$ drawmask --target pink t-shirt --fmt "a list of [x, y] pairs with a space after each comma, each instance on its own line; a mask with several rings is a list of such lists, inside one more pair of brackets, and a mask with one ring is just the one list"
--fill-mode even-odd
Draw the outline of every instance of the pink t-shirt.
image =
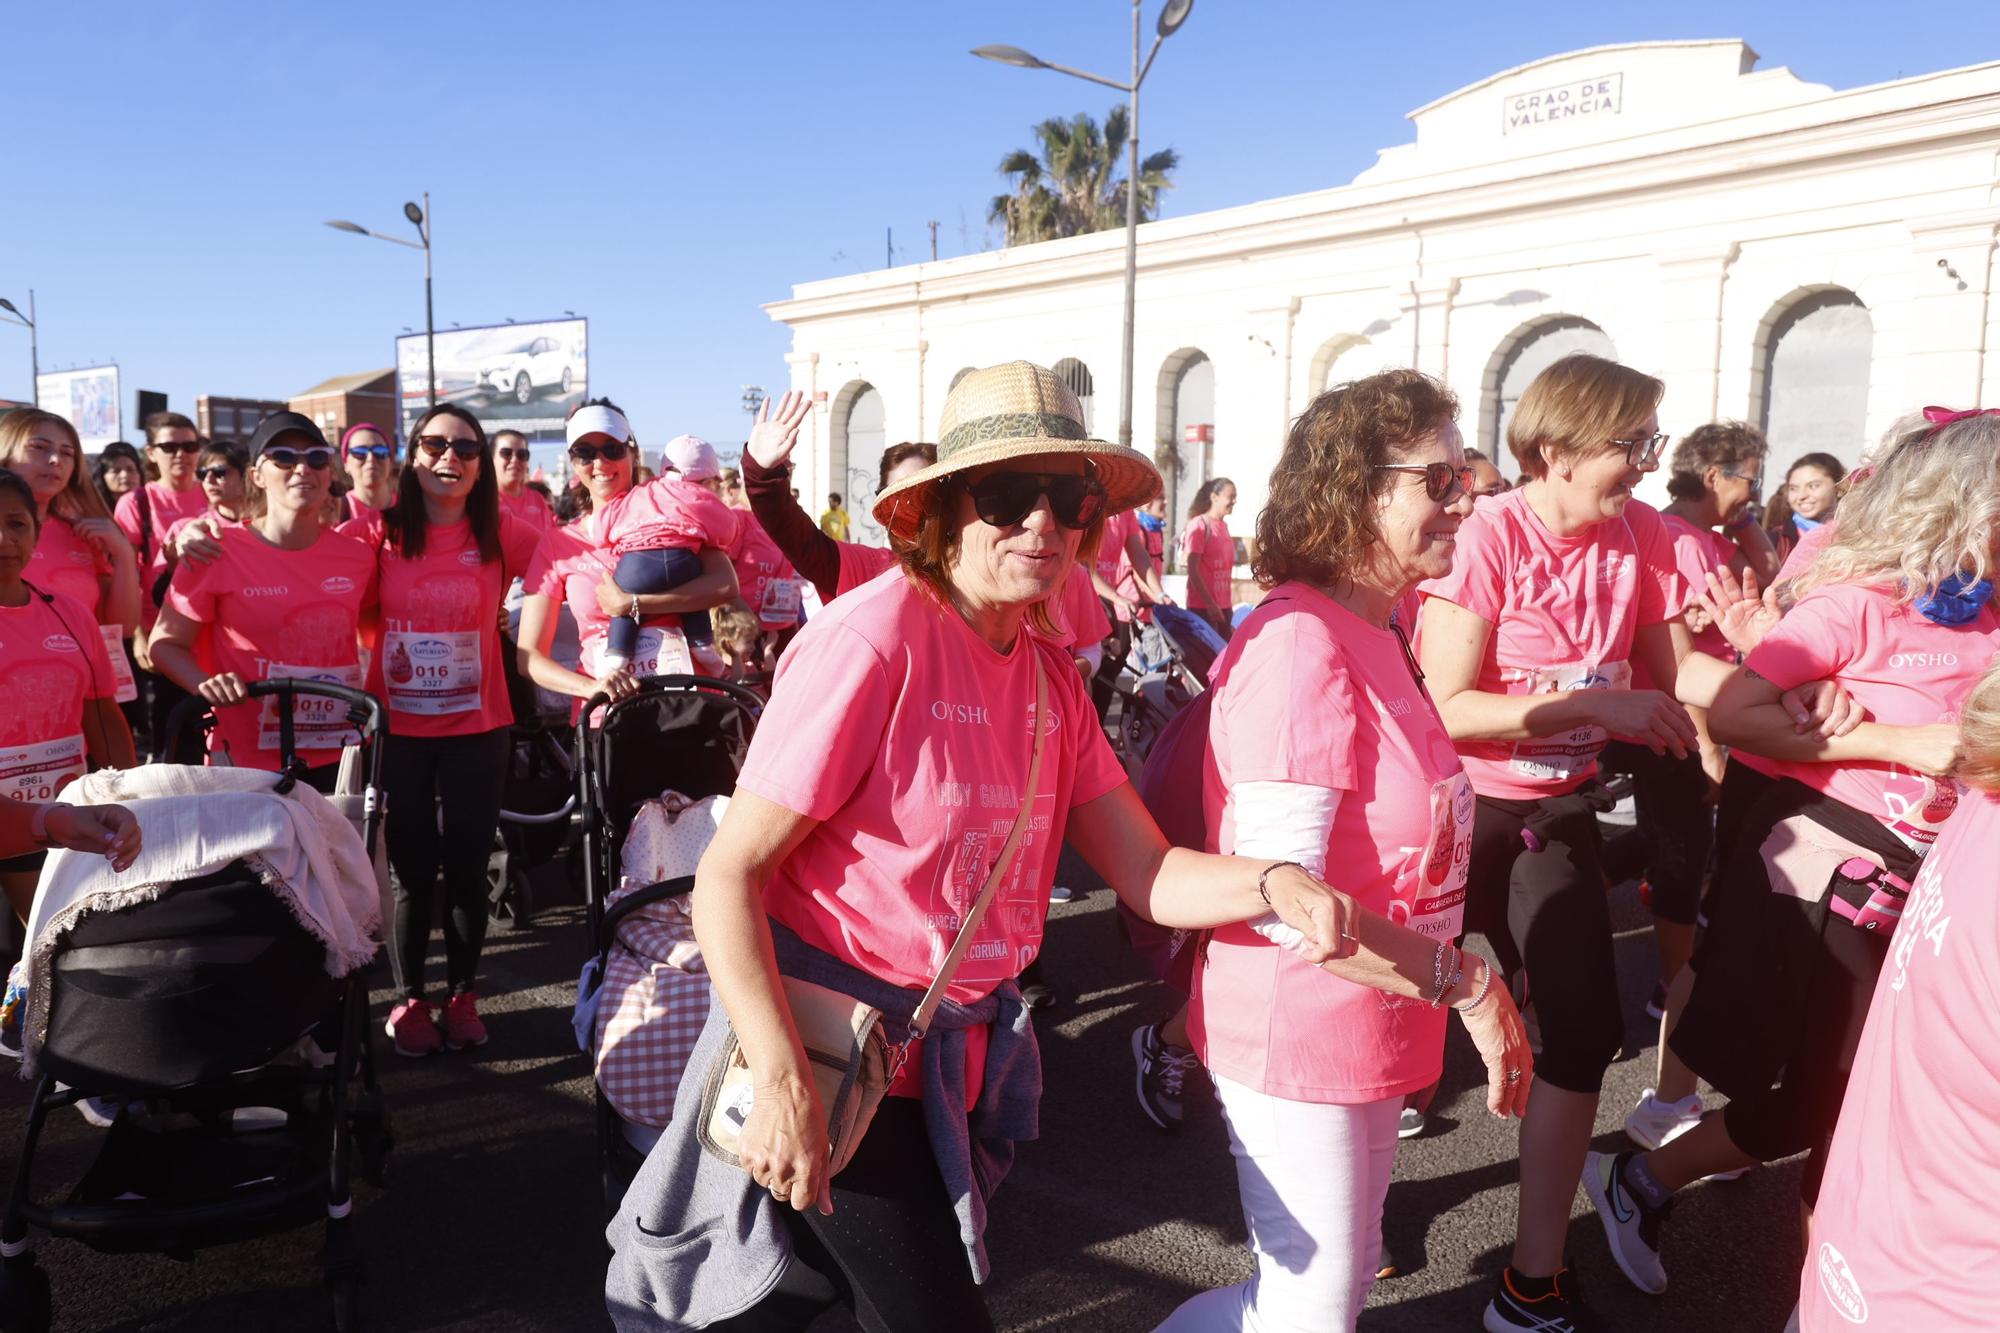
[[954, 613], [894, 571], [833, 602], [807, 625], [783, 658], [739, 781], [740, 787], [819, 822], [775, 873], [765, 895], [766, 909], [813, 945], [898, 986], [921, 989], [931, 981], [1022, 802], [1031, 759], [1035, 674], [1029, 653], [1042, 653], [1049, 709], [1043, 766], [1029, 833], [948, 993], [956, 1001], [975, 1001], [1018, 974], [1040, 951], [1046, 907], [1069, 810], [1114, 789], [1128, 779], [1106, 742], [1081, 678], [1061, 651], [1022, 633], [1008, 653], [997, 653]]
[[1830, 520], [1802, 534], [1797, 544], [1784, 560], [1780, 568], [1777, 581], [1781, 582], [1795, 578], [1810, 568], [1820, 552], [1835, 534], [1838, 520]]
[[1111, 623], [1102, 598], [1097, 594], [1087, 566], [1076, 564], [1066, 578], [1055, 616], [1058, 626], [1057, 644], [1079, 652], [1097, 645], [1110, 634]]
[[899, 564], [893, 550], [849, 542], [837, 542], [839, 565], [835, 596], [842, 596]]
[[[1837, 584], [1810, 590], [1747, 657], [1745, 666], [1784, 691], [1815, 680], [1836, 680], [1875, 723], [1917, 725], [1956, 721], [1958, 709], [2000, 646], [2000, 621], [1989, 604], [1966, 626], [1935, 625], [1879, 588]], [[1773, 772], [1795, 779], [1881, 821], [1922, 855], [1958, 802], [1959, 785], [1880, 762], [1816, 763], [1777, 761]]]
[[802, 581], [763, 527], [749, 510], [735, 510], [738, 528], [728, 550], [738, 581], [740, 597], [757, 615], [766, 629], [781, 630], [799, 623]]
[[[1364, 907], [1439, 940], [1454, 938], [1462, 922], [1475, 802], [1458, 755], [1394, 631], [1375, 627], [1303, 583], [1287, 583], [1271, 591], [1247, 619], [1215, 666], [1203, 798], [1211, 852], [1235, 853], [1237, 836], [1227, 791], [1247, 781], [1296, 783], [1337, 790], [1342, 794], [1326, 848], [1326, 878]], [[1190, 1037], [1209, 1069], [1272, 1096], [1311, 1102], [1358, 1104], [1425, 1088], [1440, 1076], [1446, 1011], [1330, 976], [1240, 923], [1215, 930], [1194, 981]]]
[[502, 488], [498, 496], [502, 512], [527, 526], [537, 533], [544, 532], [555, 526], [553, 510], [549, 502], [538, 491], [526, 487], [517, 495], [511, 495]]
[[469, 521], [428, 528], [423, 556], [408, 561], [384, 541], [384, 521], [379, 512], [343, 524], [338, 531], [379, 554], [381, 621], [372, 639], [366, 689], [389, 706], [392, 735], [429, 737], [477, 734], [512, 725], [513, 717], [497, 622], [498, 610], [512, 581], [524, 575], [538, 545], [536, 531], [502, 513], [499, 562], [483, 561]]
[[86, 700], [114, 698], [115, 685], [105, 647], [91, 613], [81, 602], [58, 591], [46, 598], [31, 591], [25, 606], [0, 608], [0, 688], [8, 702], [0, 711], [0, 800], [47, 802], [88, 769], [82, 718]]
[[111, 562], [94, 544], [78, 535], [68, 520], [51, 513], [44, 520], [26, 572], [28, 581], [44, 591], [61, 593], [83, 604], [95, 620], [100, 610], [104, 592], [103, 580], [112, 574]]
[[142, 531], [138, 491], [129, 492], [120, 498], [114, 512], [114, 520], [141, 558], [149, 561], [141, 572], [141, 610], [142, 628], [150, 629], [159, 613], [150, 591], [168, 568], [167, 539], [177, 522], [207, 513], [210, 504], [204, 489], [197, 483], [182, 491], [174, 491], [163, 482], [148, 482], [142, 487], [150, 502], [151, 531]]
[[[307, 677], [362, 689], [357, 635], [363, 614], [377, 602], [377, 559], [375, 550], [335, 531], [323, 531], [312, 546], [296, 552], [273, 545], [250, 526], [234, 526], [220, 531], [221, 557], [206, 565], [184, 561], [176, 567], [167, 603], [205, 628], [196, 655], [209, 674], [235, 672], [247, 682], [284, 677]], [[210, 738], [211, 753], [227, 752], [234, 765], [275, 771], [280, 765], [280, 718], [275, 699], [267, 698], [216, 709], [217, 724]], [[297, 754], [309, 767], [331, 763], [355, 735], [345, 721], [345, 706], [329, 699], [298, 699], [294, 711]]]
[[[1105, 522], [1095, 564], [1095, 572], [1110, 588], [1118, 589], [1122, 570], [1130, 566], [1125, 547], [1128, 536], [1137, 529], [1136, 511], [1127, 510], [1111, 515]], [[1121, 609], [1117, 614], [1121, 621], [1130, 619]]]
[[[1513, 490], [1477, 505], [1460, 526], [1452, 573], [1420, 585], [1423, 596], [1446, 599], [1486, 621], [1492, 627], [1474, 688], [1486, 693], [1517, 695], [1631, 686], [1630, 655], [1636, 629], [1677, 617], [1691, 600], [1658, 512], [1634, 499], [1620, 515], [1564, 539], [1551, 534], [1528, 503], [1528, 490]], [[1570, 792], [1596, 773], [1596, 754], [1610, 738], [1595, 726], [1518, 742], [1466, 742], [1457, 747], [1477, 792], [1502, 799], [1531, 799]]]
[[1857, 1326], [1897, 1333], [1907, 1330], [1989, 1330], [2000, 1328], [2000, 1289], [1991, 1281], [1995, 1242], [1992, 1201], [2000, 1192], [2000, 1045], [1993, 1040], [1993, 1015], [2000, 1010], [2000, 896], [1992, 892], [1994, 848], [2000, 844], [2000, 799], [1972, 790], [1942, 833], [1914, 885], [1877, 984], [1827, 1164], [1802, 1277], [1800, 1313], [1803, 1333], [1847, 1333]]
[[693, 551], [706, 547], [728, 548], [737, 529], [734, 513], [708, 489], [670, 473], [630, 489], [605, 505], [600, 529], [619, 556], [639, 551], [679, 549]]
[[[1183, 535], [1183, 545], [1191, 566], [1200, 570], [1211, 593], [1223, 603], [1221, 609], [1228, 610], [1232, 598], [1231, 577], [1235, 560], [1233, 539], [1224, 520], [1208, 516], [1190, 522]], [[1203, 596], [1194, 580], [1189, 580], [1189, 609], [1213, 609], [1214, 603]]]
[[[1707, 593], [1707, 576], [1731, 569], [1738, 552], [1736, 545], [1713, 530], [1697, 528], [1678, 515], [1668, 513], [1660, 515], [1672, 545], [1676, 566], [1689, 591], [1689, 598]], [[1733, 665], [1736, 660], [1735, 650], [1718, 628], [1711, 623], [1693, 638], [1693, 648]]]
[[[1117, 576], [1115, 586], [1122, 597], [1140, 604], [1139, 619], [1149, 619], [1149, 612], [1145, 605], [1136, 569], [1121, 544]], [[1131, 511], [1133, 526], [1139, 533], [1156, 571], [1163, 570], [1164, 530], [1149, 529], [1138, 521], [1138, 511]]]

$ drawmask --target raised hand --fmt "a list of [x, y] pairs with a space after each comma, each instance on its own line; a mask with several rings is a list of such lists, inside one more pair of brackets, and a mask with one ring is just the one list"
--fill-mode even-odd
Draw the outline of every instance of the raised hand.
[[1756, 575], [1746, 567], [1740, 582], [1731, 570], [1725, 568], [1708, 576], [1708, 593], [1698, 596], [1695, 603], [1738, 652], [1748, 654], [1783, 617], [1774, 588], [1763, 590], [1760, 596]]
[[750, 457], [767, 470], [783, 466], [788, 460], [796, 444], [800, 428], [812, 409], [811, 397], [800, 390], [788, 390], [773, 409], [773, 400], [767, 397], [763, 402], [745, 448]]

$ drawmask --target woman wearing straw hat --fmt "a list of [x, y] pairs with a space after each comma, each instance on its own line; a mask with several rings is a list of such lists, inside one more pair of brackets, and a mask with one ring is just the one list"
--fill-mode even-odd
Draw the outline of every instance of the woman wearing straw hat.
[[[1157, 494], [1159, 475], [1141, 453], [1087, 438], [1076, 396], [1049, 370], [1018, 361], [966, 375], [946, 401], [936, 463], [884, 491], [873, 509], [896, 548], [899, 566], [839, 599], [809, 623], [785, 656], [727, 814], [696, 875], [696, 931], [720, 1002], [689, 1067], [708, 1071], [731, 1033], [756, 1085], [732, 1165], [699, 1146], [705, 1118], [691, 1097], [641, 1171], [613, 1224], [607, 1305], [620, 1329], [805, 1327], [823, 1308], [842, 1301], [872, 1330], [991, 1329], [978, 1285], [988, 1273], [981, 1239], [988, 1201], [1019, 1141], [1035, 1137], [1040, 1060], [1014, 978], [1039, 953], [1050, 884], [1066, 838], [1132, 907], [1161, 923], [1198, 929], [1274, 914], [1299, 932], [1298, 950], [1313, 961], [1353, 954], [1360, 928], [1350, 901], [1293, 863], [1172, 850], [1150, 820], [1097, 724], [1084, 681], [1046, 636], [1023, 631], [1047, 618], [1072, 566], [1091, 557], [1106, 516]], [[827, 1122], [781, 977], [826, 986], [880, 1009], [892, 1043], [923, 1029], [839, 1176], [830, 1177]], [[917, 1019], [920, 995], [936, 984], [945, 1001]]]

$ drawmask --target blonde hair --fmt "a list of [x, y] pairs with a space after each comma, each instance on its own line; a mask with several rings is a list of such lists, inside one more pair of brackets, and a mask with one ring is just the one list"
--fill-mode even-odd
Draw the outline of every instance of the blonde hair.
[[1820, 586], [1861, 583], [1886, 585], [1901, 603], [1932, 593], [1954, 573], [1981, 580], [1993, 573], [1993, 544], [2000, 531], [2000, 417], [1988, 415], [1909, 432], [1888, 449], [1863, 485], [1852, 490], [1841, 504], [1837, 529], [1810, 569], [1795, 579], [1796, 595]]
[[1537, 376], [1523, 393], [1508, 424], [1507, 443], [1526, 476], [1537, 479], [1545, 477], [1552, 466], [1606, 449], [1618, 433], [1655, 412], [1664, 396], [1664, 382], [1620, 364], [1588, 354], [1574, 354], [1558, 360]]
[[1969, 785], [1990, 792], [2000, 792], [2000, 659], [1996, 659], [1986, 670], [1962, 705], [1959, 719], [1960, 737], [1959, 758], [1953, 773]]
[[40, 428], [53, 427], [69, 440], [75, 455], [70, 477], [63, 490], [49, 500], [48, 512], [69, 522], [84, 518], [110, 518], [110, 512], [91, 478], [78, 433], [67, 419], [57, 414], [36, 409], [22, 409], [0, 418], [0, 465], [12, 469], [18, 466], [32, 437]]

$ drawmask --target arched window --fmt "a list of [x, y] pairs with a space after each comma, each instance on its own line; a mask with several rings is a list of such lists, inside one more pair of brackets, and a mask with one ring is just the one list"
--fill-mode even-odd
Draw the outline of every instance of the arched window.
[[[870, 514], [877, 487], [880, 460], [886, 446], [884, 403], [881, 394], [865, 381], [853, 381], [842, 390], [835, 404], [831, 436], [834, 488], [843, 494], [844, 506], [850, 517], [851, 539], [874, 545], [887, 545], [886, 535]], [[824, 505], [826, 496], [812, 498], [815, 505]]]
[[1163, 360], [1156, 385], [1156, 460], [1161, 463], [1170, 533], [1175, 531], [1183, 503], [1216, 469], [1214, 365], [1202, 350], [1183, 346]]
[[1615, 361], [1617, 355], [1612, 341], [1596, 324], [1580, 317], [1563, 315], [1537, 321], [1516, 331], [1503, 341], [1489, 364], [1484, 386], [1484, 451], [1508, 472], [1515, 471], [1507, 444], [1506, 428], [1523, 391], [1544, 370], [1563, 357], [1582, 352]]
[[1056, 363], [1051, 369], [1076, 395], [1082, 407], [1086, 430], [1094, 435], [1094, 379], [1088, 367], [1076, 358], [1064, 358]]
[[1771, 323], [1763, 350], [1763, 386], [1760, 422], [1771, 446], [1765, 474], [1777, 483], [1800, 454], [1818, 451], [1831, 452], [1853, 466], [1866, 443], [1866, 422], [1872, 354], [1872, 318], [1856, 294], [1844, 289], [1826, 289], [1804, 295], [1785, 306]]
[[1324, 369], [1315, 387], [1316, 393], [1366, 377], [1405, 363], [1406, 359], [1394, 350], [1359, 334], [1347, 338], [1335, 340], [1322, 350], [1319, 360], [1324, 360]]

